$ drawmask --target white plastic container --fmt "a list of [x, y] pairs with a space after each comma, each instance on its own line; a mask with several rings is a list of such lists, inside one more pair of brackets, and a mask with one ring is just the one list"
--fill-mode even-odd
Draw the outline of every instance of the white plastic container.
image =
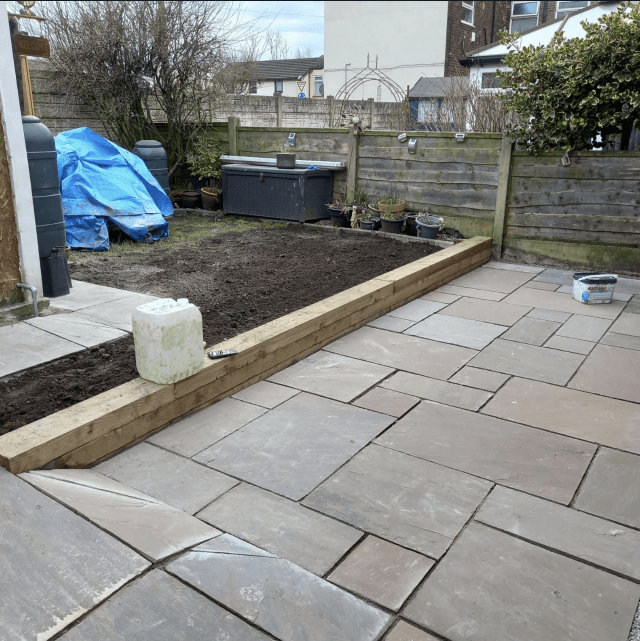
[[611, 303], [617, 279], [617, 275], [600, 273], [575, 273], [573, 276], [573, 298], [579, 302], [586, 304], [601, 304]]
[[141, 377], [159, 384], [173, 383], [196, 373], [202, 368], [204, 359], [203, 346], [203, 332], [202, 317], [198, 308], [186, 299], [159, 299], [139, 306], [133, 312], [132, 321], [137, 369]]

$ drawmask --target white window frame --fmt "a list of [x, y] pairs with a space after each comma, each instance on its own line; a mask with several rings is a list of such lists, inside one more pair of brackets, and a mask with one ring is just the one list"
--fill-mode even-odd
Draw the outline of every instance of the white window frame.
[[[323, 83], [323, 76], [318, 76], [314, 75], [314, 84], [313, 89], [314, 93], [313, 95], [318, 97], [322, 95], [319, 90], [320, 87]], [[316, 83], [319, 79], [320, 80], [320, 84], [316, 90]]]
[[[523, 4], [527, 4], [532, 0], [519, 0], [521, 1], [514, 0], [511, 4], [511, 11], [509, 33], [514, 33], [513, 29], [514, 9], [516, 5]], [[538, 0], [536, 3], [536, 10], [535, 17], [537, 22], [536, 26], [539, 26], [540, 14], [540, 3]], [[515, 16], [516, 20], [520, 18], [534, 17], [534, 14], [526, 14], [522, 15]]]
[[558, 16], [559, 12], [563, 11], [565, 15], [569, 15], [574, 12], [578, 11], [590, 6], [592, 2], [588, 1], [586, 7], [582, 7], [574, 8], [570, 10], [566, 10], [561, 9], [560, 4], [561, 4], [563, 0], [558, 0], [558, 2], [556, 2], [556, 13], [555, 18], [557, 19], [559, 17], [564, 17], [562, 16]]
[[[280, 80], [275, 80], [274, 83], [274, 93], [284, 93], [284, 81]], [[280, 85], [280, 89], [278, 89], [278, 84]]]
[[461, 21], [462, 23], [470, 26], [474, 26], [475, 16], [475, 2], [471, 0], [462, 0], [463, 14], [465, 8], [470, 9], [472, 17], [471, 22], [469, 22], [463, 19]]

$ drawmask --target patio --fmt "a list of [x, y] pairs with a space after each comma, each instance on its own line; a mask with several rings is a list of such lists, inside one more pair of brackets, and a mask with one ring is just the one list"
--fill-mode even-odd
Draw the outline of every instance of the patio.
[[0, 468], [0, 537], [3, 601], [0, 605], [0, 637], [10, 640], [59, 638], [68, 641], [193, 639], [395, 641], [640, 640], [640, 623], [632, 628], [640, 593], [640, 280], [620, 279], [611, 305], [584, 305], [572, 300], [571, 272], [494, 262], [483, 266], [341, 338], [294, 365], [203, 410], [196, 411], [91, 469], [34, 471], [15, 476]]

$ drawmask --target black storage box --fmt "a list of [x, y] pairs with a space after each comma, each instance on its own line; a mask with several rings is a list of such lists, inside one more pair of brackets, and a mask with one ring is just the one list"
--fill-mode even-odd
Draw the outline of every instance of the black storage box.
[[307, 168], [281, 169], [271, 166], [233, 164], [222, 166], [222, 178], [224, 201], [224, 213], [305, 222], [329, 217], [324, 206], [332, 201], [332, 172], [328, 170], [311, 170]]

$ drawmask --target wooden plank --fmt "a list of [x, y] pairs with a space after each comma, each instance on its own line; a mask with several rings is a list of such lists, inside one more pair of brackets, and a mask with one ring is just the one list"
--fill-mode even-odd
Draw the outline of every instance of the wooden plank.
[[[464, 153], [468, 150], [483, 150], [492, 149], [496, 151], [500, 150], [500, 137], [492, 138], [471, 138], [467, 137], [463, 143], [457, 143], [452, 134], [445, 138], [441, 137], [427, 136], [419, 137], [414, 135], [416, 132], [411, 132], [406, 136], [411, 138], [418, 137], [417, 149], [436, 150], [450, 150], [456, 153]], [[397, 133], [386, 133], [386, 135], [380, 135], [381, 132], [375, 132], [379, 135], [371, 136], [368, 130], [363, 136], [362, 144], [363, 148], [374, 148], [379, 149], [383, 148], [400, 149], [407, 153], [407, 142], [401, 143], [397, 137]]]
[[561, 165], [541, 164], [523, 164], [514, 159], [512, 170], [512, 176], [519, 178], [549, 179], [562, 180], [573, 180], [581, 184], [583, 180], [592, 180], [602, 181], [606, 180], [637, 181], [640, 177], [640, 161], [618, 163], [601, 160], [597, 163], [592, 162], [581, 164], [573, 164], [567, 167]]
[[[640, 159], [640, 151], [579, 151], [570, 153], [569, 155], [572, 163], [581, 159], [607, 158], [607, 162], [611, 159], [616, 159], [633, 158]], [[535, 155], [525, 151], [514, 151], [514, 155], [542, 161], [546, 159], [559, 159], [564, 156], [564, 152], [552, 152], [542, 153]]]
[[[613, 216], [633, 216], [637, 215], [638, 207], [634, 205], [609, 205], [582, 203], [583, 204], [547, 205], [536, 205], [535, 209], [537, 213], [548, 214], [558, 214], [593, 216], [601, 215], [604, 211]], [[509, 213], [523, 214], [531, 212], [533, 206], [523, 206], [519, 207], [509, 206]]]
[[355, 191], [358, 185], [358, 157], [360, 136], [351, 134], [350, 133], [348, 141], [347, 172], [347, 183], [346, 200], [349, 204], [353, 202]]
[[508, 237], [537, 239], [541, 240], [575, 242], [595, 244], [602, 244], [619, 245], [633, 247], [640, 247], [640, 233], [597, 231], [587, 229], [568, 229], [549, 227], [508, 227], [507, 232]]
[[530, 207], [536, 207], [540, 205], [545, 205], [563, 207], [569, 205], [589, 205], [618, 206], [624, 208], [632, 207], [637, 208], [640, 204], [640, 190], [628, 191], [621, 191], [610, 189], [607, 183], [601, 183], [600, 191], [583, 191], [579, 186], [574, 189], [565, 191], [556, 191], [553, 182], [549, 180], [548, 191], [544, 191], [511, 193], [509, 199], [509, 206], [515, 208]]
[[[424, 138], [442, 139], [451, 141], [455, 141], [455, 133], [420, 131], [411, 131], [411, 137]], [[483, 140], [496, 141], [496, 147], [499, 148], [502, 135], [499, 133], [466, 133], [465, 142], [472, 140]], [[385, 131], [381, 130], [376, 130], [372, 131], [366, 131], [366, 138], [397, 136], [396, 132]]]
[[498, 174], [497, 167], [491, 171], [478, 171], [472, 166], [466, 171], [446, 170], [439, 168], [434, 170], [428, 163], [423, 163], [418, 167], [409, 169], [390, 167], [388, 163], [364, 161], [360, 163], [359, 175], [366, 176], [369, 180], [382, 181], [411, 182], [415, 183], [434, 184], [451, 185], [470, 185], [470, 189], [474, 185], [497, 187], [498, 183]]
[[585, 230], [636, 234], [640, 233], [640, 212], [635, 216], [610, 216], [603, 213], [596, 215], [582, 215], [548, 214], [532, 212], [528, 213], [510, 213], [507, 222], [509, 227], [517, 228], [538, 227], [559, 228], [571, 230]]
[[[433, 190], [447, 192], [453, 191], [464, 192], [481, 192], [486, 191], [494, 193], [494, 197], [497, 190], [497, 185], [475, 182], [471, 182], [471, 176], [466, 180], [462, 179], [458, 182], [446, 182], [437, 178], [429, 179], [428, 175], [423, 179], [407, 179], [403, 178], [391, 179], [381, 177], [375, 172], [361, 170], [358, 176], [373, 183], [382, 183], [388, 187], [390, 182], [396, 183], [404, 187], [410, 186], [420, 189]], [[395, 172], [388, 172], [392, 174]]]
[[273, 132], [281, 134], [285, 134], [285, 138], [292, 131], [299, 133], [315, 133], [320, 135], [335, 134], [340, 134], [344, 135], [347, 133], [345, 128], [324, 128], [296, 127], [292, 128], [286, 127], [273, 127], [261, 126], [257, 127], [239, 126], [238, 129], [239, 132]]
[[[348, 138], [345, 132], [340, 135], [329, 136], [320, 134], [316, 132], [310, 133], [296, 133], [296, 139], [294, 152], [305, 151], [311, 152], [340, 154], [346, 157], [348, 153]], [[257, 131], [238, 130], [238, 147], [255, 153], [281, 153], [285, 148], [289, 149], [287, 142], [288, 133], [264, 133]]]
[[514, 176], [511, 183], [512, 191], [523, 197], [540, 193], [569, 193], [574, 192], [596, 194], [604, 192], [611, 193], [630, 193], [637, 199], [640, 195], [640, 186], [638, 182], [640, 175], [640, 171], [634, 179], [620, 179], [616, 178], [594, 179], [587, 177], [581, 179], [563, 178], [533, 177], [529, 176], [525, 177]]
[[500, 259], [502, 251], [503, 238], [505, 231], [505, 223], [509, 193], [510, 172], [511, 164], [512, 144], [507, 136], [503, 136], [502, 139], [500, 157], [499, 180], [495, 203], [495, 213], [493, 233], [493, 245], [492, 254], [495, 259]]
[[416, 153], [409, 155], [407, 148], [362, 147], [360, 151], [360, 158], [376, 158], [386, 160], [399, 160], [417, 162], [463, 162], [471, 164], [498, 165], [499, 161], [499, 150], [485, 149], [437, 149], [417, 148]]
[[239, 123], [239, 119], [234, 116], [230, 116], [228, 120], [229, 151], [229, 155], [238, 155], [238, 133], [237, 131]]

